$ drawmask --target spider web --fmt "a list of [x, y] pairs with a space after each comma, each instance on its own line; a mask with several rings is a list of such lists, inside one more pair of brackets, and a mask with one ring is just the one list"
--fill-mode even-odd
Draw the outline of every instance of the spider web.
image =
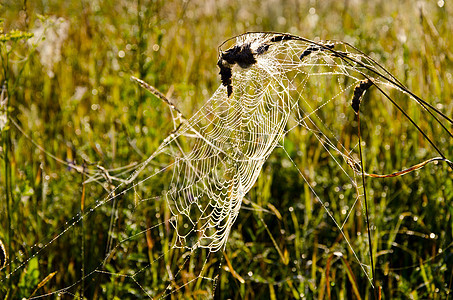
[[[186, 118], [169, 100], [142, 81], [136, 80], [169, 104], [173, 115], [174, 129], [149, 158], [140, 165], [133, 165], [117, 170], [106, 170], [101, 167], [78, 169], [88, 176], [85, 183], [106, 182], [109, 195], [75, 216], [64, 228], [26, 259], [17, 258], [17, 266], [8, 276], [20, 271], [35, 257], [39, 256], [99, 210], [112, 210], [107, 250], [97, 266], [84, 266], [79, 280], [58, 290], [31, 297], [38, 298], [56, 294], [67, 294], [80, 298], [77, 289], [98, 276], [119, 277], [137, 286], [144, 296], [151, 298], [161, 298], [179, 293], [188, 285], [198, 285], [202, 282], [208, 282], [212, 286], [211, 293], [215, 293], [218, 268], [224, 261], [215, 256], [226, 247], [231, 232], [248, 193], [254, 186], [267, 160], [276, 149], [283, 151], [341, 234], [372, 286], [371, 266], [366, 254], [356, 252], [349, 237], [343, 233], [343, 228], [355, 211], [363, 208], [362, 163], [359, 157], [359, 140], [345, 146], [341, 133], [333, 130], [332, 124], [352, 122], [347, 114], [355, 116], [349, 104], [361, 82], [366, 79], [371, 80], [373, 84], [370, 89], [386, 95], [385, 91], [392, 90], [405, 94], [428, 111], [422, 102], [368, 56], [342, 42], [316, 42], [293, 36], [274, 33], [249, 33], [237, 37], [235, 41], [230, 41], [236, 49], [248, 49], [254, 55], [254, 62], [247, 65], [229, 63], [232, 73], [231, 96], [225, 84], [220, 85], [211, 98], [191, 118]], [[339, 184], [354, 191], [342, 219], [335, 218], [329, 207], [329, 202], [340, 199], [324, 199], [321, 188], [305, 174], [304, 167], [296, 164], [285, 146], [285, 141], [296, 128], [314, 136], [335, 163], [343, 182]], [[118, 202], [122, 199], [131, 199], [136, 207], [144, 207], [152, 201], [161, 203], [161, 211], [154, 212], [148, 224], [131, 224], [132, 229], [119, 232], [115, 227], [115, 220], [119, 218]], [[144, 237], [153, 252], [148, 261], [142, 261], [127, 257], [128, 249], [137, 245], [135, 241]], [[140, 189], [154, 180], [163, 187], [152, 194], [143, 195]], [[166, 272], [150, 279], [146, 268], [157, 263]], [[192, 268], [196, 259], [203, 261], [193, 277], [188, 276], [186, 270]], [[132, 264], [130, 273], [118, 273], [119, 266]], [[336, 116], [326, 114], [327, 108], [336, 111]], [[226, 50], [222, 48], [220, 59]], [[330, 94], [323, 93], [329, 87]]]

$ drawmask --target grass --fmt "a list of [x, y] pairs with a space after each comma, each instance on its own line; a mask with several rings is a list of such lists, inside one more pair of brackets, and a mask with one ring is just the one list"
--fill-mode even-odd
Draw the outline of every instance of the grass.
[[[28, 136], [57, 158], [89, 167], [100, 165], [109, 170], [144, 160], [172, 129], [170, 112], [159, 100], [145, 93], [129, 80], [130, 74], [144, 79], [172, 97], [185, 115], [191, 116], [218, 86], [217, 47], [223, 40], [246, 31], [273, 30], [293, 33], [310, 38], [346, 40], [375, 58], [412, 91], [450, 116], [453, 110], [452, 43], [449, 37], [452, 30], [452, 6], [425, 2], [414, 8], [412, 1], [388, 2], [329, 1], [314, 3], [253, 1], [248, 3], [205, 4], [201, 1], [137, 1], [87, 1], [5, 2], [1, 4], [6, 32], [16, 29], [32, 33], [41, 15], [63, 17], [70, 25], [61, 48], [61, 59], [46, 67], [41, 60], [43, 54], [23, 39], [14, 43], [14, 48], [7, 61], [2, 51], [2, 82], [8, 81], [8, 117], [19, 125], [23, 132], [11, 123], [2, 132], [1, 168], [0, 237], [11, 261], [0, 273], [0, 297], [13, 299], [41, 295], [68, 286], [82, 278], [82, 272], [95, 269], [105, 257], [109, 238], [107, 233], [114, 228], [115, 240], [130, 237], [114, 257], [108, 258], [103, 269], [112, 273], [130, 275], [146, 267], [134, 277], [112, 276], [100, 273], [84, 279], [65, 297], [108, 298], [145, 297], [144, 289], [153, 294], [165, 291], [169, 268], [174, 274], [186, 258], [190, 267], [179, 273], [181, 283], [196, 278], [204, 262], [209, 263], [203, 269], [207, 278], [217, 278], [215, 293], [218, 298], [309, 298], [374, 299], [368, 280], [339, 233], [289, 160], [288, 155], [311, 182], [316, 182], [318, 190], [336, 219], [344, 220], [344, 211], [354, 197], [352, 189], [342, 188], [348, 182], [313, 134], [301, 127], [295, 128], [284, 142], [284, 149], [277, 149], [265, 165], [256, 185], [248, 195], [230, 236], [225, 252], [210, 254], [200, 250], [189, 256], [179, 248], [166, 251], [173, 237], [170, 226], [158, 226], [144, 235], [137, 233], [169, 218], [170, 213], [163, 200], [145, 200], [165, 185], [166, 177], [137, 187], [134, 192], [118, 196], [114, 204], [103, 205], [77, 222], [80, 211], [91, 209], [111, 191], [110, 185], [84, 184], [80, 173], [50, 157], [30, 141]], [[382, 298], [445, 299], [452, 290], [453, 266], [452, 177], [446, 165], [438, 164], [401, 177], [366, 181], [378, 286], [382, 287]], [[370, 172], [389, 173], [437, 155], [401, 113], [383, 99], [367, 95], [362, 104], [361, 118], [365, 165]], [[332, 118], [324, 125], [334, 130], [344, 145], [356, 145], [357, 125], [348, 104], [327, 107], [323, 112]], [[421, 114], [420, 108], [396, 92], [393, 96], [451, 159], [453, 144], [430, 119]], [[365, 218], [359, 207], [343, 228], [362, 262], [369, 264]], [[181, 291], [187, 298], [212, 296], [212, 282], [198, 280]], [[320, 82], [318, 90], [306, 91], [314, 97], [330, 98], [335, 91], [327, 82]], [[349, 117], [344, 122], [337, 119], [342, 113]], [[3, 51], [12, 43], [5, 42]], [[10, 278], [5, 277], [17, 268]]]

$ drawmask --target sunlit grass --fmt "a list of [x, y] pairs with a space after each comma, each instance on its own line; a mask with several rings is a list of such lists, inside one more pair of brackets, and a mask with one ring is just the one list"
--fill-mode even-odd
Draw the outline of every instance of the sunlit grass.
[[[180, 2], [116, 1], [64, 2], [52, 1], [39, 4], [27, 2], [26, 12], [20, 4], [8, 3], [0, 5], [5, 17], [5, 31], [16, 28], [30, 33], [37, 25], [37, 14], [62, 17], [71, 24], [61, 48], [61, 59], [52, 66], [53, 78], [41, 62], [40, 54], [28, 44], [19, 44], [7, 78], [3, 71], [0, 79], [16, 87], [9, 100], [11, 116], [29, 136], [48, 152], [65, 161], [114, 168], [142, 161], [153, 151], [172, 129], [171, 114], [158, 100], [140, 90], [128, 77], [134, 75], [146, 80], [177, 101], [178, 107], [188, 116], [195, 112], [220, 83], [217, 66], [217, 46], [227, 38], [246, 31], [278, 30], [312, 38], [346, 40], [375, 58], [416, 94], [437, 106], [448, 116], [453, 114], [452, 76], [451, 7], [432, 2], [416, 8], [411, 1], [392, 3], [385, 1], [357, 3], [353, 1], [268, 3], [264, 1], [241, 4], [234, 2], [205, 4], [201, 1]], [[215, 293], [222, 298], [234, 297], [319, 298], [327, 297], [348, 299], [353, 297], [355, 284], [362, 299], [374, 298], [369, 282], [335, 227], [289, 160], [288, 155], [309, 180], [325, 188], [322, 199], [331, 199], [329, 209], [337, 219], [345, 219], [343, 211], [355, 195], [342, 193], [341, 174], [331, 172], [336, 165], [313, 135], [302, 128], [296, 128], [285, 139], [285, 147], [276, 151], [265, 165], [256, 185], [248, 195], [224, 252], [235, 271], [246, 282], [242, 284], [229, 268], [222, 253], [213, 254], [212, 268], [206, 268], [207, 277], [219, 276]], [[41, 252], [12, 276], [10, 289], [4, 276], [39, 250], [40, 243], [48, 243], [79, 212], [83, 193], [86, 208], [105, 196], [110, 187], [91, 183], [82, 191], [83, 176], [68, 166], [59, 163], [41, 151], [15, 127], [11, 126], [8, 139], [12, 143], [2, 147], [1, 193], [13, 196], [8, 201], [4, 196], [0, 205], [0, 237], [14, 263], [1, 273], [0, 296], [8, 294], [11, 298], [28, 297], [49, 274], [58, 272], [40, 288], [39, 295], [69, 285], [80, 280], [82, 259], [86, 269], [92, 269], [105, 255], [112, 206], [103, 206], [90, 215], [69, 234], [59, 237], [50, 250]], [[437, 164], [402, 177], [367, 181], [367, 191], [372, 200], [370, 207], [378, 285], [382, 287], [382, 298], [444, 298], [452, 288], [453, 192], [451, 174], [446, 165]], [[384, 174], [418, 163], [432, 153], [430, 146], [387, 101], [367, 95], [363, 101], [361, 118], [367, 170]], [[163, 178], [152, 185], [139, 185], [134, 194], [119, 198], [115, 208], [119, 217], [114, 226], [127, 237], [137, 232], [136, 224], [152, 225], [164, 221], [170, 214], [164, 200], [142, 202], [139, 206], [129, 205], [166, 186]], [[129, 241], [136, 251], [105, 265], [108, 272], [128, 274], [157, 259], [168, 243], [170, 227], [160, 226], [147, 237]], [[87, 298], [143, 296], [143, 291], [131, 279], [100, 274], [94, 280], [85, 282]], [[168, 265], [176, 271], [184, 252], [173, 248], [137, 278], [141, 285], [157, 293], [165, 291]], [[349, 103], [322, 111], [332, 116], [329, 126], [351, 147], [357, 143], [357, 125]], [[352, 240], [362, 262], [369, 263], [363, 208], [358, 207], [343, 229], [349, 237], [363, 234]], [[419, 106], [408, 102], [403, 106], [451, 158], [453, 143], [441, 135], [439, 127], [421, 115]], [[212, 294], [212, 283], [200, 282], [183, 291], [187, 296]], [[181, 275], [191, 280], [208, 254], [198, 251], [189, 258], [194, 268]], [[329, 99], [335, 91], [326, 82], [319, 87]], [[4, 180], [11, 180], [12, 193], [7, 193]], [[347, 115], [347, 122], [336, 122], [340, 113]], [[352, 269], [355, 280], [349, 278], [348, 266]], [[4, 157], [10, 146], [10, 159]], [[7, 230], [14, 232], [9, 241]], [[84, 242], [84, 256], [81, 247], [82, 238]], [[276, 241], [280, 254], [272, 241]]]

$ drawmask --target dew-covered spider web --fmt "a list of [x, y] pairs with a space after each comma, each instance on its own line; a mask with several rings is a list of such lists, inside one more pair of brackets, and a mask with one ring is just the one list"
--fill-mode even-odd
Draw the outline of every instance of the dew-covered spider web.
[[[173, 118], [173, 129], [155, 149], [142, 149], [150, 155], [143, 163], [109, 171], [101, 166], [68, 165], [84, 175], [84, 187], [101, 184], [109, 195], [84, 208], [58, 232], [53, 233], [39, 245], [29, 246], [26, 254], [14, 256], [12, 272], [1, 278], [4, 285], [9, 277], [30, 267], [30, 261], [39, 260], [66, 240], [66, 236], [76, 234], [89, 222], [110, 222], [109, 231], [98, 238], [106, 239], [106, 249], [94, 250], [84, 241], [75, 252], [75, 256], [86, 256], [96, 252], [97, 263], [76, 263], [68, 257], [68, 267], [79, 269], [79, 277], [71, 283], [55, 282], [48, 291], [38, 290], [31, 299], [59, 295], [79, 298], [82, 291], [107, 281], [128, 287], [134, 297], [156, 298], [177, 297], [190, 289], [194, 296], [211, 297], [220, 292], [219, 273], [227, 269], [238, 281], [257, 280], [254, 274], [236, 274], [234, 260], [228, 259], [229, 239], [241, 220], [242, 208], [256, 211], [263, 227], [270, 232], [261, 214], [273, 210], [261, 207], [249, 193], [259, 194], [263, 184], [257, 181], [272, 164], [269, 160], [278, 153], [302, 183], [301, 194], [306, 194], [313, 204], [298, 205], [299, 199], [295, 199], [292, 209], [323, 210], [325, 216], [324, 223], [335, 231], [347, 250], [336, 252], [337, 258], [349, 254], [349, 263], [357, 265], [371, 288], [376, 284], [373, 279], [371, 241], [365, 225], [353, 235], [342, 231], [346, 224], [355, 222], [359, 216], [365, 224], [373, 223], [365, 218], [366, 207], [364, 181], [382, 180], [372, 177], [390, 177], [405, 174], [431, 163], [447, 167], [449, 162], [443, 146], [450, 144], [451, 134], [444, 125], [452, 121], [435, 108], [408, 91], [401, 83], [371, 58], [348, 44], [336, 41], [312, 41], [292, 35], [276, 33], [247, 33], [221, 45], [218, 63], [222, 84], [192, 117], [184, 116], [175, 103], [140, 79], [133, 79], [169, 105]], [[375, 127], [369, 126], [359, 136], [360, 119], [373, 114], [371, 107], [379, 105], [402, 115], [407, 129], [431, 149], [420, 159], [415, 156], [403, 166], [369, 169], [363, 162], [373, 160], [366, 144], [367, 136], [377, 134]], [[436, 142], [414, 123], [404, 109], [409, 105], [434, 121], [445, 140]], [[293, 261], [270, 233], [267, 244], [278, 252], [278, 257], [289, 267]], [[309, 163], [317, 159], [322, 162], [316, 165], [335, 179], [335, 188], [327, 187], [326, 179], [318, 178]], [[307, 141], [320, 145], [315, 152], [290, 142], [293, 135], [305, 136]], [[123, 216], [121, 207], [132, 207], [132, 213]], [[109, 297], [116, 294], [105, 288], [99, 291]], [[338, 188], [333, 199], [330, 191]], [[147, 209], [151, 202], [156, 210]], [[297, 150], [307, 156], [303, 160]], [[349, 127], [349, 132], [337, 131]], [[382, 147], [394, 147], [383, 142]], [[291, 209], [284, 218], [292, 216]], [[149, 184], [153, 189], [144, 191]], [[339, 123], [351, 125], [332, 126]]]

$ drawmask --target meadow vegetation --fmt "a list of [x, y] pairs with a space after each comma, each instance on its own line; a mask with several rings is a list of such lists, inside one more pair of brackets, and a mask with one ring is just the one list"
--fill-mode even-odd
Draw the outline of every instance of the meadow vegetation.
[[[453, 116], [453, 7], [447, 1], [247, 1], [95, 1], [1, 1], [0, 6], [3, 30], [0, 34], [0, 81], [3, 87], [0, 106], [1, 154], [0, 197], [0, 237], [8, 254], [8, 263], [0, 272], [0, 298], [18, 299], [45, 294], [76, 283], [64, 297], [95, 299], [147, 298], [144, 290], [157, 297], [169, 283], [161, 280], [167, 265], [178, 266], [182, 253], [175, 249], [162, 259], [151, 264], [133, 280], [99, 273], [84, 280], [86, 270], [100, 269], [119, 274], [130, 274], [156, 260], [170, 241], [169, 226], [162, 226], [133, 241], [135, 250], [126, 252], [127, 257], [104, 258], [112, 225], [118, 239], [138, 234], [138, 225], [150, 227], [168, 217], [165, 200], [135, 202], [165, 188], [166, 177], [136, 187], [136, 191], [109, 205], [101, 206], [66, 233], [65, 228], [82, 212], [93, 207], [110, 192], [116, 183], [103, 178], [99, 183], [84, 184], [86, 176], [64, 163], [97, 168], [114, 169], [139, 163], [148, 157], [173, 128], [170, 111], [163, 103], [130, 80], [131, 75], [145, 80], [173, 99], [184, 115], [191, 116], [220, 84], [217, 65], [218, 46], [223, 40], [247, 31], [275, 31], [288, 32], [312, 39], [347, 41], [378, 61], [413, 92], [448, 115]], [[222, 268], [205, 266], [207, 278], [218, 276], [215, 296], [224, 299], [290, 299], [294, 298], [323, 299], [374, 299], [370, 283], [336, 228], [281, 149], [277, 149], [265, 165], [255, 186], [247, 197], [223, 253]], [[367, 180], [377, 283], [382, 289], [382, 299], [446, 299], [453, 288], [453, 176], [447, 165], [438, 163], [401, 177]], [[391, 173], [438, 155], [400, 112], [382, 98], [367, 97], [362, 104], [362, 129], [366, 169], [379, 173]], [[337, 166], [314, 136], [302, 128], [296, 128], [284, 140], [284, 149], [311, 182], [322, 188], [331, 213], [338, 219], [345, 219], [344, 212], [355, 196], [344, 191]], [[453, 159], [453, 141], [414, 103], [395, 93], [394, 97], [445, 153], [448, 159]], [[357, 124], [348, 102], [342, 107], [332, 107], [322, 112], [332, 117], [328, 125], [346, 146], [357, 141]], [[360, 206], [343, 229], [363, 262], [369, 264], [365, 218]], [[212, 283], [196, 282], [179, 291], [187, 298], [213, 297]], [[183, 281], [196, 277], [197, 264], [203, 264], [203, 252], [200, 257], [189, 257], [193, 266], [180, 274]], [[315, 97], [332, 97], [329, 84], [321, 84]], [[345, 114], [352, 122], [336, 122], [338, 114]], [[42, 251], [54, 237], [59, 237]], [[169, 294], [176, 299], [180, 294]]]

